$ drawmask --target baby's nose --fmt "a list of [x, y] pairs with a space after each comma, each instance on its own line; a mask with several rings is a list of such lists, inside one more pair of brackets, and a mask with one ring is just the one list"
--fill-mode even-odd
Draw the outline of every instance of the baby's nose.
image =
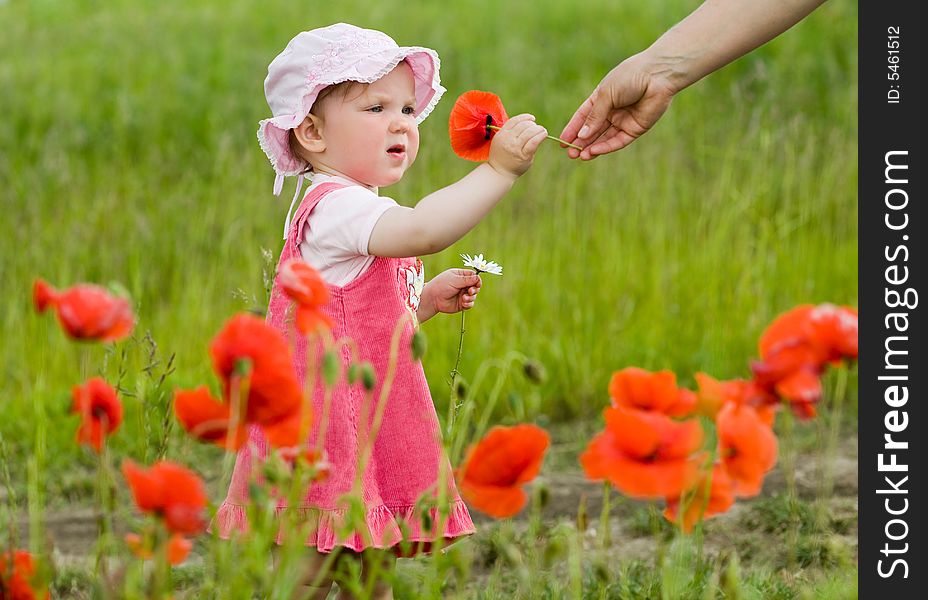
[[408, 118], [398, 117], [393, 119], [391, 125], [391, 129], [396, 132], [407, 132], [410, 127]]

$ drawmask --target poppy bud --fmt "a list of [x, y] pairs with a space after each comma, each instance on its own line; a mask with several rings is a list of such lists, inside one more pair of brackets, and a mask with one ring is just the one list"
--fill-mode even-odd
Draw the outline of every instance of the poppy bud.
[[425, 334], [420, 330], [418, 330], [413, 334], [411, 344], [412, 354], [413, 360], [421, 360], [425, 353], [427, 346], [427, 342]]
[[550, 492], [547, 486], [543, 485], [539, 485], [536, 489], [537, 496], [539, 509], [544, 509], [548, 504], [550, 500]]
[[273, 486], [280, 487], [287, 483], [291, 477], [292, 473], [289, 467], [277, 453], [273, 453], [263, 464], [263, 474], [267, 481]]
[[358, 379], [360, 375], [360, 366], [356, 363], [351, 363], [348, 368], [347, 373], [347, 380], [349, 385], [353, 385]]
[[467, 395], [468, 391], [468, 387], [466, 383], [462, 380], [458, 380], [455, 385], [455, 393], [459, 399], [464, 399]]
[[577, 520], [577, 530], [580, 532], [586, 531], [588, 524], [588, 520], [586, 508], [586, 494], [581, 494], [581, 495], [578, 507]]
[[432, 531], [432, 518], [430, 512], [424, 511], [421, 515], [422, 526], [424, 531]]
[[523, 363], [523, 372], [527, 379], [533, 383], [540, 384], [544, 382], [546, 378], [546, 373], [542, 364], [533, 360], [528, 360]]
[[247, 377], [251, 370], [251, 360], [248, 358], [236, 358], [234, 365], [234, 372], [239, 375], [243, 377]]
[[732, 554], [722, 575], [722, 587], [725, 597], [736, 598], [741, 597], [741, 590], [740, 581], [741, 575], [739, 562], [736, 554]]
[[366, 361], [361, 366], [361, 377], [364, 388], [368, 391], [372, 391], [376, 385], [376, 375], [373, 367], [370, 362]]
[[333, 386], [337, 381], [339, 374], [339, 365], [335, 352], [328, 351], [323, 355], [322, 366], [322, 370], [323, 378], [327, 386]]

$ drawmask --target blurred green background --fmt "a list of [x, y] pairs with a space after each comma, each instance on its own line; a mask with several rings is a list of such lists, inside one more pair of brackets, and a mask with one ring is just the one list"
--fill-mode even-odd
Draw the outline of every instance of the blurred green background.
[[[424, 45], [439, 51], [447, 95], [421, 127], [420, 157], [402, 182], [381, 192], [407, 205], [464, 175], [473, 166], [452, 154], [447, 137], [447, 117], [456, 96], [474, 87], [499, 93], [509, 113], [530, 112], [555, 135], [610, 67], [645, 47], [699, 4], [695, 1], [619, 2], [614, 0], [494, 2], [487, 0], [419, 3], [403, 1], [309, 3], [190, 0], [183, 2], [13, 0], [0, 4], [0, 257], [0, 365], [0, 429], [17, 459], [32, 446], [36, 415], [48, 414], [48, 453], [71, 453], [75, 425], [67, 414], [69, 389], [83, 373], [101, 371], [141, 402], [156, 387], [162, 404], [173, 387], [215, 383], [205, 347], [230, 314], [265, 305], [264, 276], [276, 261], [293, 180], [278, 199], [271, 195], [273, 172], [254, 138], [258, 120], [270, 115], [261, 88], [268, 63], [298, 31], [340, 21], [381, 29], [404, 45]], [[532, 388], [516, 370], [506, 383], [510, 401], [499, 404], [496, 420], [563, 420], [594, 417], [603, 408], [610, 373], [626, 366], [674, 370], [685, 385], [699, 369], [721, 378], [746, 376], [762, 328], [777, 314], [805, 301], [857, 305], [857, 4], [833, 0], [785, 34], [680, 94], [655, 129], [628, 149], [587, 164], [569, 160], [553, 142], [545, 142], [531, 170], [485, 221], [452, 248], [424, 258], [428, 274], [460, 265], [459, 253], [481, 253], [505, 266], [501, 279], [487, 275], [476, 308], [468, 313], [461, 373], [471, 381], [481, 365], [515, 351], [542, 362], [549, 376], [541, 388]], [[67, 342], [52, 317], [34, 315], [29, 291], [36, 276], [62, 287], [81, 281], [123, 284], [138, 311], [137, 338], [110, 350]], [[439, 316], [423, 326], [430, 344], [425, 366], [441, 418], [448, 400], [447, 378], [457, 351], [459, 318]], [[126, 427], [141, 435], [149, 425], [140, 416]], [[130, 401], [130, 414], [146, 414]]]

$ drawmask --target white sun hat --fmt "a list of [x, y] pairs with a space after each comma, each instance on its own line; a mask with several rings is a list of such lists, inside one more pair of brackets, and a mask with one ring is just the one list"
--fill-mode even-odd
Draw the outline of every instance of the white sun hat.
[[325, 87], [346, 81], [369, 83], [376, 81], [390, 72], [404, 59], [412, 70], [415, 86], [417, 124], [423, 122], [446, 90], [440, 84], [440, 59], [434, 50], [418, 46], [402, 47], [384, 33], [343, 23], [299, 33], [270, 64], [264, 84], [266, 98], [273, 117], [260, 121], [257, 136], [260, 144], [276, 173], [274, 195], [280, 194], [285, 176], [299, 176], [294, 202], [298, 198], [307, 163], [290, 151], [289, 131], [302, 123], [320, 93]]

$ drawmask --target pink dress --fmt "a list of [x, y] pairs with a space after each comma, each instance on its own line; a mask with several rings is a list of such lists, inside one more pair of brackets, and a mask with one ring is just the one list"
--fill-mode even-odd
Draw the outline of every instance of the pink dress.
[[[312, 484], [299, 506], [289, 507], [281, 500], [276, 511], [299, 510], [301, 520], [312, 523], [306, 545], [328, 553], [338, 545], [358, 552], [368, 547], [389, 548], [402, 555], [399, 544], [404, 538], [429, 553], [431, 541], [438, 537], [439, 513], [433, 501], [427, 520], [415, 506], [422, 495], [438, 499], [439, 468], [444, 469], [450, 511], [442, 533], [447, 543], [476, 531], [468, 511], [457, 491], [447, 456], [443, 452], [440, 427], [421, 364], [411, 358], [410, 347], [414, 326], [406, 311], [414, 313], [419, 301], [412, 281], [423, 272], [420, 260], [377, 257], [364, 273], [343, 287], [330, 286], [331, 299], [325, 310], [332, 320], [334, 338], [350, 337], [358, 344], [359, 360], [371, 361], [377, 375], [372, 404], [368, 407], [366, 423], [361, 425], [366, 395], [360, 381], [349, 387], [344, 376], [352, 358], [346, 346], [339, 355], [343, 374], [332, 394], [323, 448], [332, 467], [328, 479]], [[259, 427], [249, 429], [249, 443], [239, 451], [228, 493], [211, 526], [223, 538], [247, 529], [248, 485], [253, 476], [260, 482], [260, 464], [268, 455], [268, 445]], [[338, 499], [352, 490], [357, 469], [359, 443], [370, 430], [387, 370], [393, 331], [401, 318], [407, 319], [400, 339], [396, 371], [370, 457], [361, 480], [367, 530], [338, 536], [347, 508]], [[275, 279], [266, 321], [295, 341], [294, 362], [300, 382], [304, 381], [307, 357], [307, 339], [293, 334], [291, 304]], [[344, 186], [331, 182], [311, 187], [295, 215], [278, 264], [299, 255], [299, 245], [309, 214], [326, 193]], [[310, 441], [315, 447], [324, 406], [324, 389], [319, 381], [313, 395], [313, 421]]]

